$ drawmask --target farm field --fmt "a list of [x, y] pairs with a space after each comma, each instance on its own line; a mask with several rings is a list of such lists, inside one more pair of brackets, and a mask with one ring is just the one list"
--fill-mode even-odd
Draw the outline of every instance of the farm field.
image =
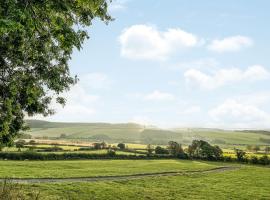
[[[239, 146], [240, 148], [246, 145], [269, 145], [270, 141], [270, 132], [266, 131], [239, 131], [216, 129], [186, 128], [166, 130], [152, 127], [145, 127], [141, 125], [129, 123], [123, 124], [90, 123], [64, 123], [52, 122], [33, 120], [29, 120], [28, 123], [31, 129], [26, 133], [30, 134], [35, 138], [54, 138], [69, 140], [94, 141], [105, 141], [109, 143], [115, 143], [120, 142], [140, 144], [167, 144], [171, 139], [182, 144], [188, 144], [195, 139], [201, 139], [209, 142], [213, 144], [217, 144], [225, 148]], [[61, 134], [65, 136], [61, 138]]]
[[0, 169], [1, 167], [0, 176], [2, 178], [10, 178], [14, 177], [19, 178], [53, 178], [76, 177], [108, 176], [117, 175], [125, 175], [145, 173], [170, 172], [181, 171], [197, 170], [201, 170], [210, 169], [219, 166], [223, 165], [220, 163], [211, 162], [206, 162], [179, 160], [83, 160], [79, 161], [0, 161]]
[[[197, 174], [188, 173], [177, 176], [160, 176], [128, 180], [101, 181], [95, 182], [85, 182], [45, 183], [35, 183], [21, 184], [25, 193], [29, 193], [33, 191], [40, 192], [41, 199], [55, 200], [56, 199], [108, 199], [112, 200], [121, 199], [148, 199], [153, 200], [192, 199], [269, 199], [270, 195], [269, 190], [270, 168], [235, 164], [229, 164], [239, 168], [234, 170], [206, 173], [195, 173]], [[60, 169], [65, 172], [60, 177], [81, 176], [99, 176], [101, 171], [103, 176], [139, 173], [147, 173], [151, 172], [177, 170], [181, 171], [202, 170], [228, 165], [224, 163], [174, 160], [138, 161], [119, 161], [114, 160], [110, 161], [70, 161], [66, 163], [65, 161], [36, 162], [24, 161], [1, 161], [1, 168], [4, 168], [4, 172], [12, 171], [13, 177], [44, 177], [44, 174], [50, 175], [54, 175], [54, 170], [49, 168], [54, 167], [55, 170]], [[47, 166], [48, 172], [44, 171], [40, 172], [42, 163]], [[5, 176], [2, 172], [1, 177]], [[100, 166], [100, 170], [96, 171]], [[26, 172], [22, 173], [23, 169]]]

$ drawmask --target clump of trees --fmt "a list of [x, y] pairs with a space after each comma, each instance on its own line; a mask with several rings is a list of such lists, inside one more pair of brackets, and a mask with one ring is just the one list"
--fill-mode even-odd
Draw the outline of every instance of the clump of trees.
[[96, 150], [103, 149], [107, 148], [107, 144], [104, 142], [100, 142], [102, 143], [94, 143], [92, 144], [94, 149]]
[[246, 158], [246, 152], [240, 149], [235, 149], [235, 152], [237, 160], [240, 161], [240, 162], [245, 160]]
[[23, 149], [26, 144], [26, 141], [24, 140], [19, 140], [16, 142], [15, 143], [16, 148], [18, 148], [18, 152], [19, 150], [20, 152], [22, 147]]
[[123, 143], [119, 143], [117, 146], [120, 150], [124, 150], [126, 147], [127, 146]]
[[184, 151], [181, 144], [178, 143], [174, 141], [170, 141], [168, 144], [168, 150], [170, 154], [176, 157], [183, 158], [187, 158], [187, 154]]
[[193, 140], [191, 145], [189, 145], [187, 150], [189, 157], [194, 158], [204, 159], [213, 160], [217, 160], [221, 159], [223, 153], [220, 147], [215, 145], [215, 146], [210, 145], [208, 142], [201, 140]]
[[155, 154], [169, 154], [169, 150], [160, 146], [157, 146], [155, 149]]

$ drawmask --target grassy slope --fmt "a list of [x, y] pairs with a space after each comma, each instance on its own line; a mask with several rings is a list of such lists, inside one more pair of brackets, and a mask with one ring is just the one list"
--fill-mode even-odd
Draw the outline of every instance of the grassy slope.
[[265, 200], [270, 199], [269, 187], [270, 173], [270, 169], [268, 168], [252, 166], [242, 166], [242, 168], [236, 171], [228, 171], [220, 173], [216, 173], [189, 175], [184, 176], [166, 177], [147, 178], [127, 181], [114, 181], [83, 183], [61, 183], [39, 184], [23, 185], [25, 191], [37, 190], [41, 192], [40, 196], [44, 199], [77, 199], [84, 200], [93, 199], [100, 200], [104, 199], [111, 200], [133, 200], [137, 199], [158, 200], [194, 199], [202, 199], [213, 200], [218, 199], [222, 200], [229, 199], [258, 199]]
[[82, 161], [0, 161], [0, 177], [13, 177], [26, 178], [24, 177], [32, 178], [43, 177], [41, 178], [60, 177], [88, 177], [97, 176], [120, 175], [134, 174], [156, 172], [180, 171], [197, 170], [208, 169], [216, 167], [222, 165], [222, 163], [214, 163], [193, 161], [167, 160], [87, 160]]
[[129, 123], [127, 124], [119, 124], [97, 123], [62, 123], [31, 120], [29, 123], [32, 128], [29, 133], [35, 136], [41, 136], [58, 137], [62, 134], [66, 134], [70, 138], [81, 138], [93, 140], [100, 137], [102, 141], [113, 142], [120, 142], [141, 143], [166, 144], [168, 141], [173, 140], [186, 144], [190, 143], [194, 139], [203, 139], [216, 144], [216, 140], [220, 140], [225, 142], [228, 144], [266, 144], [258, 140], [261, 138], [270, 139], [270, 134], [252, 131], [245, 132], [235, 131], [230, 131], [215, 129], [200, 129], [192, 128], [168, 130], [154, 129], [144, 128], [143, 126], [136, 124]]

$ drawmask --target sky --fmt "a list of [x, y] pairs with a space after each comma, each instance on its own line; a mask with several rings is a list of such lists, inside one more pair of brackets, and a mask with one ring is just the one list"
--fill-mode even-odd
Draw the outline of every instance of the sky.
[[101, 122], [120, 123], [131, 122], [162, 127], [210, 127], [232, 129], [240, 128], [261, 129], [270, 128], [270, 67], [269, 50], [270, 42], [269, 13], [270, 0], [218, 0], [214, 1], [210, 0], [114, 0], [109, 7], [109, 13], [116, 19], [107, 25], [95, 19], [92, 26], [88, 28], [90, 39], [85, 42], [81, 51], [74, 50], [70, 64], [70, 68], [73, 75], [78, 75], [80, 82], [64, 95], [68, 99], [65, 108], [55, 106], [57, 113], [44, 119], [52, 121], [79, 122]]

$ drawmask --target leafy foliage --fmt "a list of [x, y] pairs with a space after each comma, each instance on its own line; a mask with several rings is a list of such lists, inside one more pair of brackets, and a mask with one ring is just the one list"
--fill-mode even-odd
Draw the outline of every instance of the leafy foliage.
[[245, 151], [239, 149], [235, 149], [235, 153], [238, 161], [243, 161], [245, 159], [246, 153]]
[[59, 1], [51, 0], [2, 0], [0, 6], [0, 111], [0, 144], [11, 145], [14, 137], [18, 134], [19, 131], [26, 128], [24, 124], [24, 115], [32, 116], [39, 113], [45, 116], [55, 113], [49, 106], [54, 98], [57, 103], [64, 105], [66, 100], [59, 95], [70, 88], [70, 86], [76, 83], [78, 79], [71, 76], [68, 63], [74, 48], [81, 49], [83, 41], [88, 37], [85, 27], [91, 25], [93, 19], [98, 18], [107, 23], [112, 19], [107, 13], [107, 8], [108, 4], [106, 0], [63, 0]]
[[193, 140], [192, 144], [188, 146], [188, 153], [190, 157], [206, 159], [220, 159], [222, 155], [222, 150], [217, 146], [213, 146], [208, 143], [208, 142], [201, 140]]

